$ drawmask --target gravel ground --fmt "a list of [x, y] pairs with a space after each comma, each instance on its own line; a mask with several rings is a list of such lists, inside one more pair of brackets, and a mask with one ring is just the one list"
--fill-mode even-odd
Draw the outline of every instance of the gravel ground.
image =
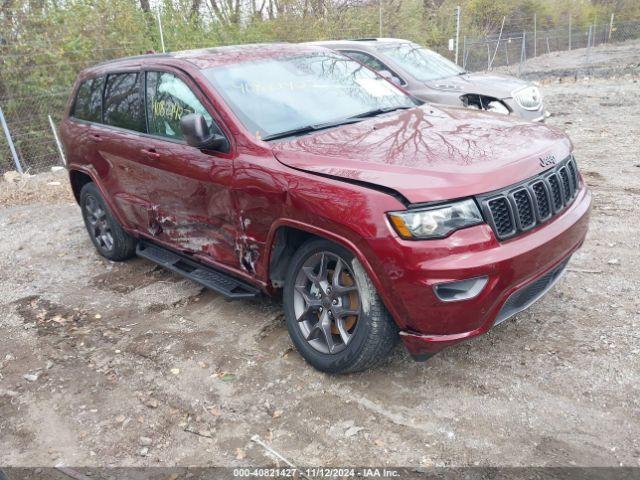
[[[603, 44], [590, 49], [582, 48], [545, 54], [527, 60], [522, 70], [523, 75], [532, 80], [540, 80], [552, 78], [574, 78], [587, 76], [609, 78], [615, 75], [622, 75], [627, 74], [636, 75], [640, 66], [640, 40], [632, 40], [623, 43]], [[496, 71], [504, 73], [516, 74], [520, 68], [517, 63], [510, 66], [498, 67]]]
[[552, 116], [548, 123], [564, 128], [573, 139], [577, 161], [594, 195], [591, 229], [583, 249], [574, 256], [566, 276], [547, 296], [528, 310], [483, 336], [444, 351], [426, 363], [414, 363], [400, 347], [386, 364], [372, 371], [345, 376], [327, 376], [308, 367], [290, 345], [279, 303], [271, 300], [231, 302], [140, 259], [116, 265], [95, 254], [62, 174], [38, 175], [18, 184], [0, 183], [0, 329], [0, 465], [49, 466], [61, 463], [77, 466], [274, 465], [275, 461], [250, 439], [255, 434], [298, 465], [513, 466], [640, 466], [640, 240], [640, 162], [637, 142], [640, 137], [640, 84], [630, 75], [620, 78], [548, 83], [544, 88]]

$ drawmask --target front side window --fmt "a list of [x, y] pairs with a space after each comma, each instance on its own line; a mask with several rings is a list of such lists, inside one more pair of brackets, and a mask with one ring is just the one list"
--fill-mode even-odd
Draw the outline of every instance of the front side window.
[[180, 121], [183, 116], [193, 113], [203, 114], [212, 133], [220, 133], [219, 129], [208, 112], [197, 98], [191, 89], [180, 79], [171, 73], [163, 72], [148, 72], [146, 84], [147, 94], [147, 113], [149, 125], [149, 133], [155, 135], [182, 140], [183, 136], [180, 127]]
[[369, 54], [363, 52], [357, 51], [342, 51], [340, 52], [362, 63], [372, 69], [377, 71], [384, 70], [388, 70], [388, 68], [378, 59]]
[[142, 75], [140, 72], [109, 74], [106, 83], [104, 97], [104, 124], [140, 132], [146, 132], [146, 125], [144, 113], [144, 108], [142, 92]]
[[98, 77], [86, 80], [81, 84], [78, 90], [74, 105], [72, 116], [78, 119], [94, 122], [101, 122], [102, 112], [102, 101], [103, 77]]
[[408, 43], [393, 43], [377, 45], [377, 51], [389, 57], [397, 64], [418, 80], [424, 81], [428, 81], [440, 79], [464, 73], [464, 70], [457, 65], [437, 53], [414, 44]]
[[266, 138], [297, 129], [330, 123], [365, 115], [369, 112], [414, 107], [414, 102], [406, 94], [357, 62], [342, 56], [323, 52], [315, 52], [306, 54], [241, 63], [207, 69], [202, 72], [217, 90], [247, 129], [260, 138]]
[[367, 53], [359, 51], [342, 51], [340, 52], [356, 60], [370, 68], [378, 72], [382, 71], [386, 71], [390, 73], [394, 76], [399, 80], [402, 85], [406, 84], [401, 78], [386, 65], [377, 58]]

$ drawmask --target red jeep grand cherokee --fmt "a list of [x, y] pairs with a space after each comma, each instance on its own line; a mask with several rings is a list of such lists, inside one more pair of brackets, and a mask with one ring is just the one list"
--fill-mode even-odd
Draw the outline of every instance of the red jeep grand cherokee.
[[529, 306], [554, 284], [587, 233], [590, 196], [578, 172], [569, 139], [557, 129], [495, 114], [458, 109], [439, 109], [417, 101], [363, 65], [321, 47], [290, 45], [252, 45], [122, 59], [84, 70], [77, 80], [61, 129], [69, 164], [70, 180], [92, 242], [103, 257], [117, 261], [140, 255], [235, 299], [282, 292], [287, 326], [295, 347], [312, 366], [331, 373], [364, 370], [385, 357], [400, 337], [414, 358], [423, 359], [450, 345], [482, 333]]

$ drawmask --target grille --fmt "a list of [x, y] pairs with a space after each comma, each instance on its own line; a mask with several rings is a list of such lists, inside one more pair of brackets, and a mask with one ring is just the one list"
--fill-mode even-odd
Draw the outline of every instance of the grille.
[[561, 210], [563, 206], [563, 196], [561, 187], [557, 176], [555, 173], [547, 177], [552, 193], [552, 198], [554, 209], [557, 211]]
[[577, 167], [571, 155], [553, 168], [544, 173], [519, 184], [508, 187], [499, 191], [478, 196], [478, 200], [491, 227], [499, 240], [510, 238], [552, 218], [572, 202], [578, 190], [579, 178]]
[[579, 183], [578, 178], [577, 169], [575, 165], [573, 158], [572, 160], [567, 163], [567, 167], [570, 173], [572, 181], [573, 181], [574, 188], [577, 189]]
[[533, 209], [533, 205], [528, 191], [525, 187], [513, 193], [513, 197], [517, 211], [517, 217], [520, 224], [520, 228], [524, 230], [533, 227], [536, 222], [535, 214]]
[[498, 236], [509, 236], [515, 232], [515, 227], [511, 210], [508, 200], [504, 197], [499, 197], [489, 201], [488, 205], [493, 221], [493, 226]]
[[559, 173], [562, 183], [563, 191], [563, 195], [565, 203], [572, 197], [572, 185], [566, 168], [562, 167], [559, 171]]
[[552, 212], [550, 203], [551, 199], [544, 182], [542, 180], [537, 182], [533, 183], [531, 187], [535, 198], [534, 199], [536, 204], [538, 208], [538, 217], [542, 220], [546, 220], [550, 216]]

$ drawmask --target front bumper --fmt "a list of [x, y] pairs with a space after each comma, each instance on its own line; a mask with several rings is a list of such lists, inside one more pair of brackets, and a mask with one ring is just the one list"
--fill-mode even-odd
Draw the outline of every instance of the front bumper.
[[[396, 278], [388, 284], [392, 295], [385, 295], [401, 329], [401, 337], [412, 356], [419, 359], [433, 354], [449, 346], [488, 331], [498, 320], [502, 321], [526, 307], [542, 296], [558, 278], [570, 256], [582, 245], [587, 232], [591, 195], [583, 184], [574, 201], [566, 210], [550, 221], [509, 241], [497, 242], [489, 226], [481, 225], [461, 230], [443, 240], [424, 242], [411, 242], [398, 240], [402, 250], [395, 254], [404, 260], [402, 269], [395, 268], [393, 273]], [[477, 297], [466, 300], [444, 303], [435, 294], [433, 287], [440, 283], [464, 280], [481, 276], [489, 277], [486, 285]], [[523, 291], [537, 282], [536, 291], [528, 293], [534, 297], [533, 301], [525, 295], [518, 300], [516, 292]], [[553, 282], [538, 283], [552, 271]]]

